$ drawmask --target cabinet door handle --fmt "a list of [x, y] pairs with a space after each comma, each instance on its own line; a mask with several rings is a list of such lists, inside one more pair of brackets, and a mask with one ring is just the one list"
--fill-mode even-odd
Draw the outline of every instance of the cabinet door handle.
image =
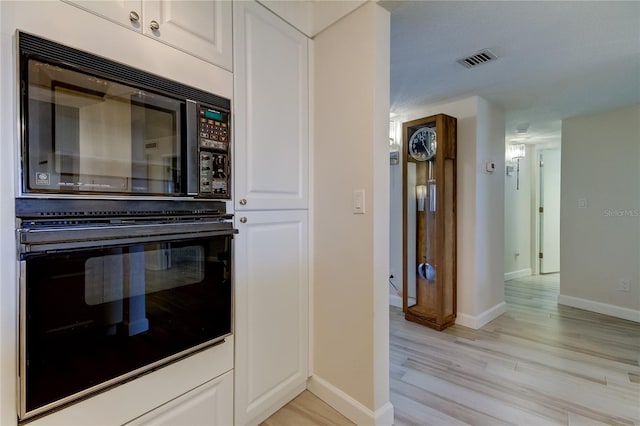
[[159, 30], [160, 26], [158, 22], [154, 20], [153, 19], [150, 23], [150, 26], [151, 30], [155, 31]]
[[129, 16], [130, 21], [133, 22], [138, 22], [139, 20], [139, 15], [138, 13], [134, 11], [130, 11]]
[[247, 222], [247, 218], [246, 217], [242, 217], [239, 219], [242, 224], [243, 222], [243, 224]]
[[247, 200], [245, 199], [241, 199], [239, 202], [239, 204], [243, 206], [247, 204]]

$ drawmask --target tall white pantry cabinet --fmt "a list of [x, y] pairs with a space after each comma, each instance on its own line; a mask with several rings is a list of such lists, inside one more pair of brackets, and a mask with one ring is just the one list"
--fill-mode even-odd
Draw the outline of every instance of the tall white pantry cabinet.
[[234, 43], [235, 183], [234, 198], [236, 227], [240, 230], [235, 239], [235, 423], [239, 425], [257, 424], [305, 389], [308, 372], [309, 325], [308, 321], [309, 253], [308, 233], [309, 175], [309, 119], [308, 38], [257, 2], [234, 1]]

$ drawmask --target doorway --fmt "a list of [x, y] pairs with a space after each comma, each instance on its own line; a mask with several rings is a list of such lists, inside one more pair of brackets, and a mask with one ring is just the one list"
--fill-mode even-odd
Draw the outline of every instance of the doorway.
[[540, 274], [560, 273], [560, 211], [561, 189], [561, 149], [543, 149], [538, 152], [539, 180], [539, 198], [538, 219], [539, 223], [538, 242], [539, 249], [538, 254], [539, 261], [538, 270]]

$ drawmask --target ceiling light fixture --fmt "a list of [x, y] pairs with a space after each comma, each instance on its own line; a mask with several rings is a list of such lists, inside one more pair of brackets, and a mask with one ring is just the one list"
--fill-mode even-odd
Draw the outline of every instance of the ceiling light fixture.
[[529, 123], [521, 123], [523, 124], [519, 124], [516, 128], [516, 134], [522, 135], [527, 133], [529, 127]]

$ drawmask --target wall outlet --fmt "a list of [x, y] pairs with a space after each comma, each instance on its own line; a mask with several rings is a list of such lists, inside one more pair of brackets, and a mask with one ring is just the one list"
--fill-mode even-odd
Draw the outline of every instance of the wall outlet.
[[628, 279], [620, 279], [618, 285], [618, 289], [619, 291], [628, 292], [630, 291], [630, 280]]

